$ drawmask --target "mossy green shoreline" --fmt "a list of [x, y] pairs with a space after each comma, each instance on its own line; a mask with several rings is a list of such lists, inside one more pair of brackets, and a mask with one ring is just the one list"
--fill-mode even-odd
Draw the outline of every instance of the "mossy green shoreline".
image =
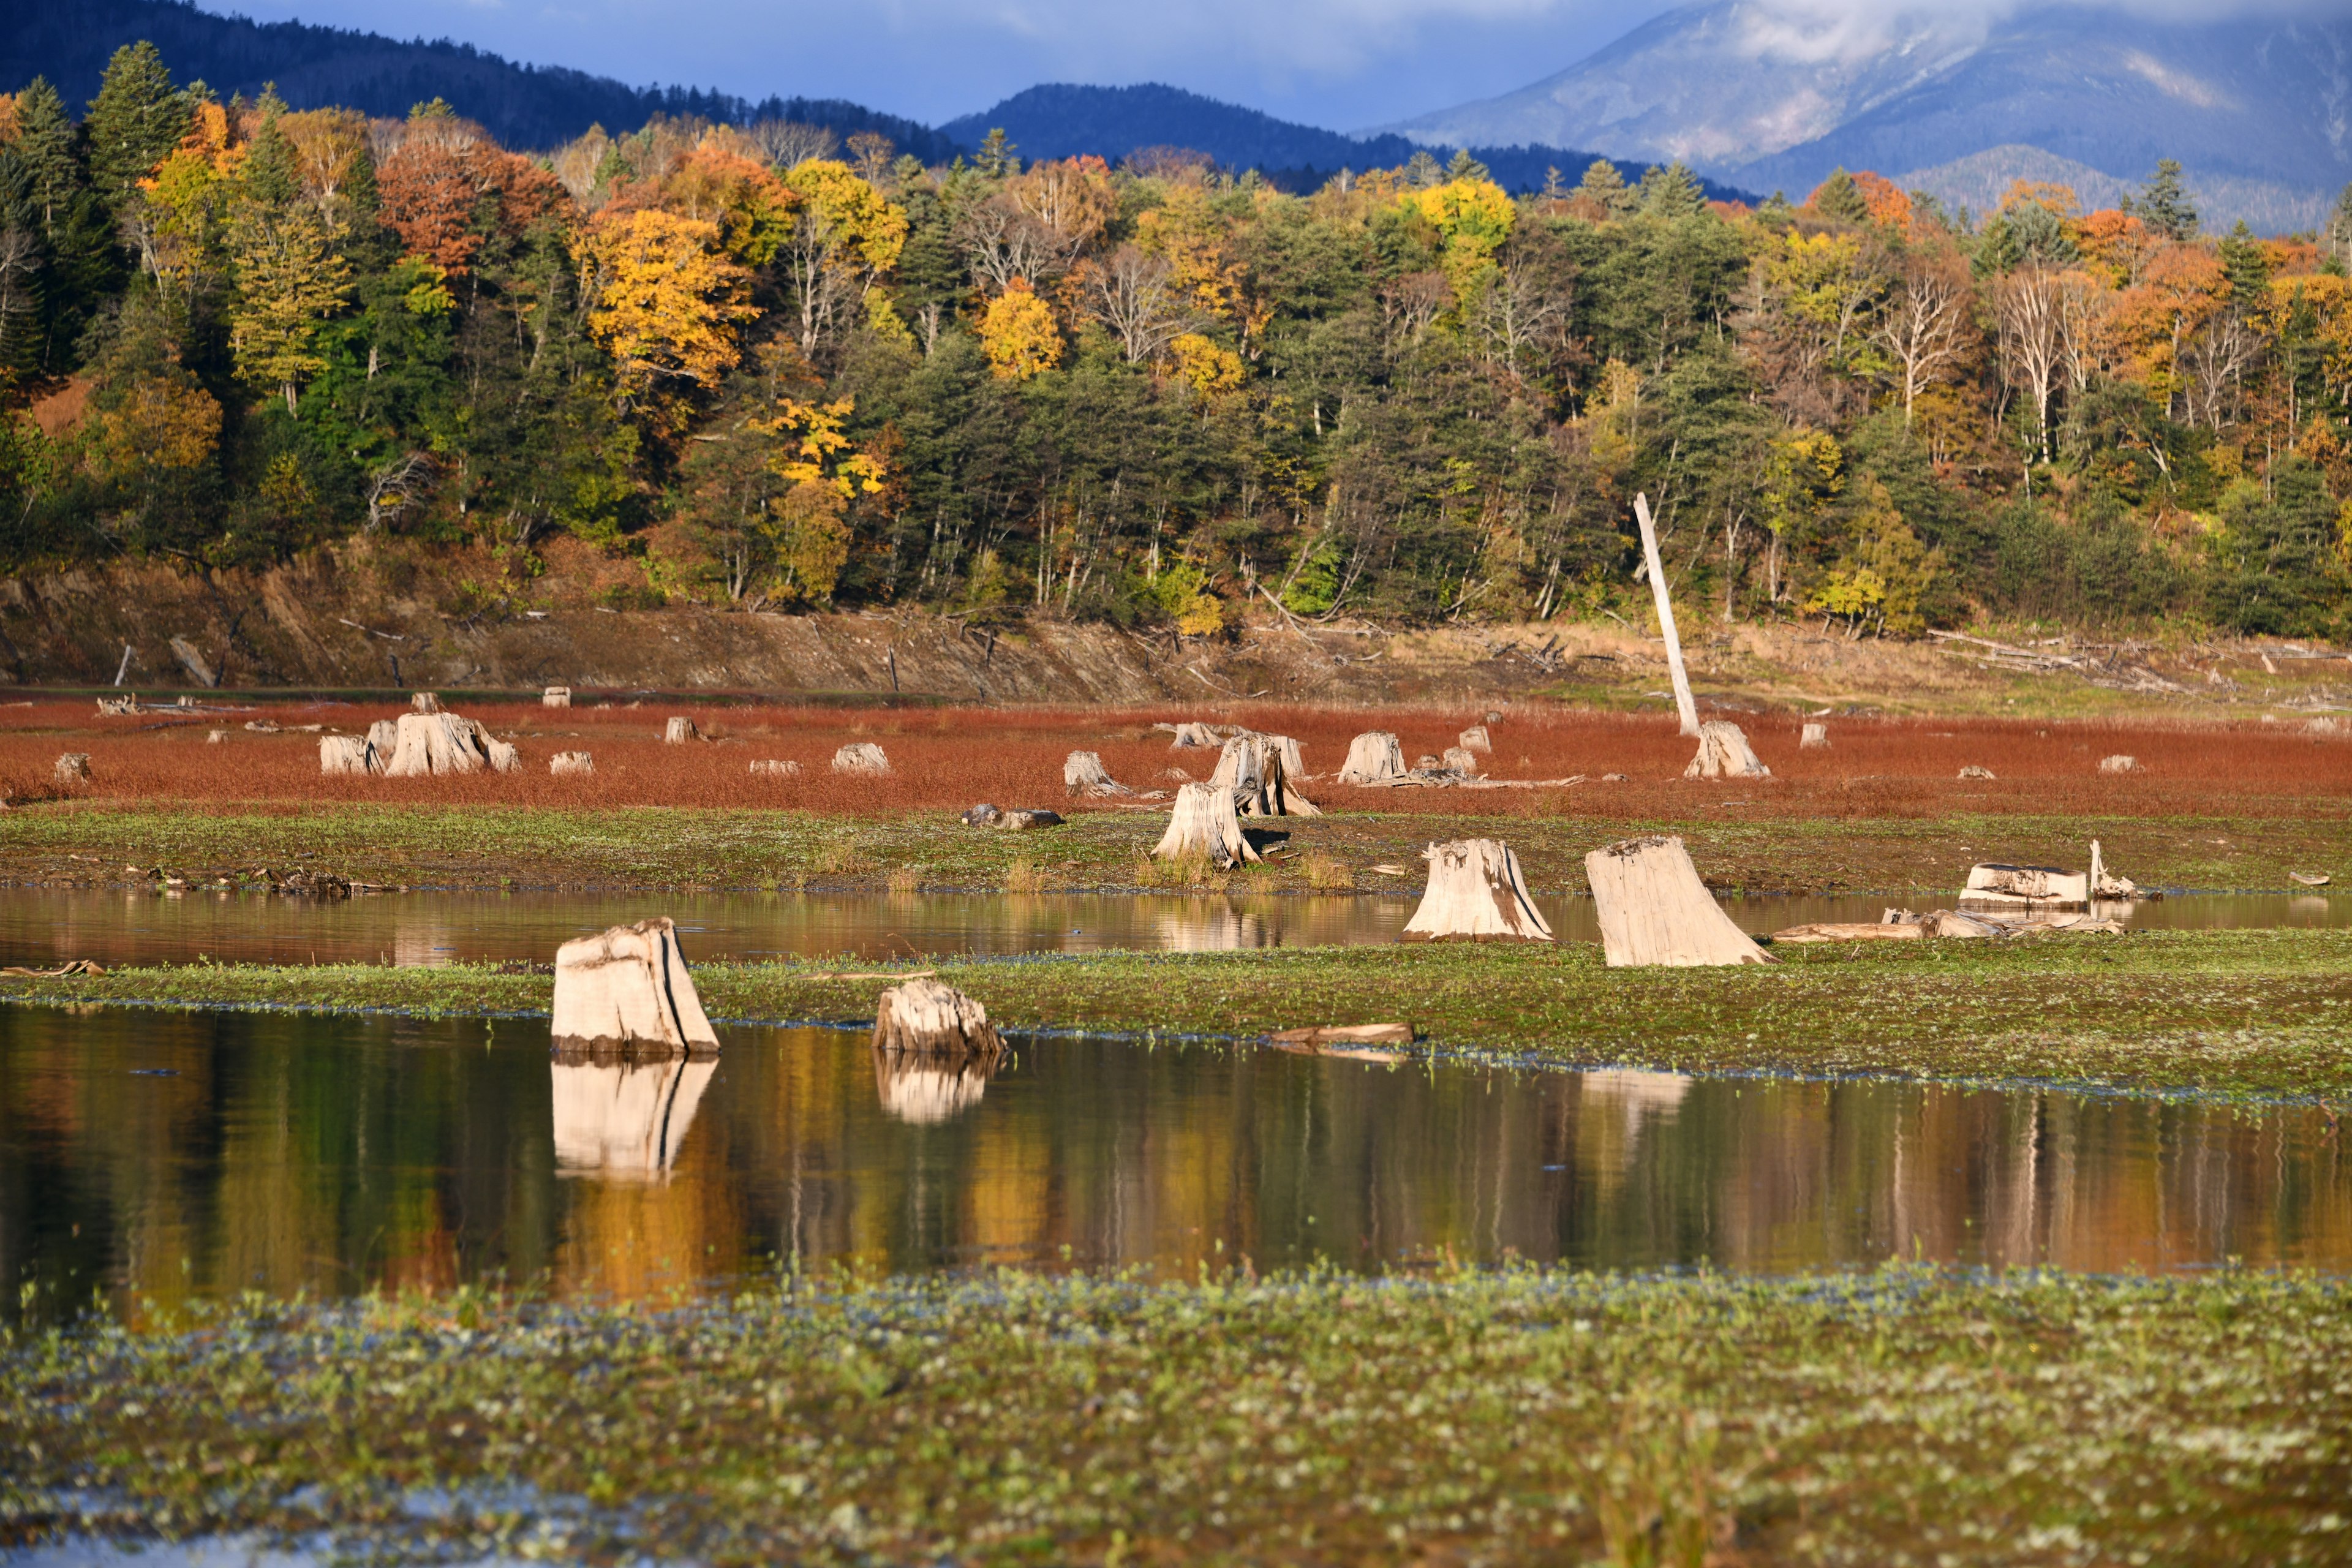
[[[2270, 930], [1986, 942], [1935, 941], [1779, 948], [1775, 965], [1709, 970], [1607, 970], [1597, 947], [1408, 946], [944, 960], [921, 965], [979, 999], [1007, 1026], [1253, 1037], [1297, 1026], [1400, 1020], [1416, 1026], [1423, 1050], [1491, 1055], [1557, 1064], [1631, 1064], [1692, 1071], [1767, 1070], [1990, 1081], [2034, 1080], [2264, 1098], [2352, 1099], [2352, 931]], [[102, 977], [0, 978], [0, 997], [33, 1001], [402, 1011], [431, 1016], [530, 1014], [548, 1008], [552, 980], [486, 964], [425, 968], [201, 964], [120, 970]], [[715, 1018], [751, 1021], [868, 1020], [887, 971], [794, 963], [696, 965], [697, 988]]]
[[731, 1563], [1959, 1563], [2343, 1562], [2352, 1546], [2352, 1298], [2336, 1282], [2242, 1274], [2126, 1281], [2042, 1273], [1988, 1278], [1900, 1265], [1878, 1272], [1769, 1280], [1615, 1277], [1525, 1268], [1375, 1280], [1330, 1275], [1151, 1285], [1133, 1279], [1004, 1274], [813, 1285], [791, 1279], [728, 1301], [549, 1305], [475, 1290], [322, 1306], [250, 1300], [126, 1326], [102, 1322], [9, 1337], [0, 1354], [0, 1524], [16, 1542], [84, 1531], [331, 1536], [373, 1559], [487, 1552], [595, 1563], [667, 1556]]

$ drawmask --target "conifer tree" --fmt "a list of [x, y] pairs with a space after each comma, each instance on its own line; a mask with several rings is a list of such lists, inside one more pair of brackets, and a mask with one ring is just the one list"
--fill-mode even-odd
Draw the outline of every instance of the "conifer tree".
[[1870, 216], [1868, 201], [1851, 174], [1840, 165], [1814, 194], [1811, 204], [1823, 216], [1858, 224], [1866, 222]]
[[1690, 216], [1706, 209], [1704, 190], [1691, 170], [1678, 159], [1664, 166], [1653, 166], [1645, 172], [1641, 184], [1642, 210], [1651, 216], [1671, 219]]
[[179, 144], [188, 131], [191, 107], [187, 96], [174, 88], [169, 71], [153, 45], [143, 41], [117, 49], [102, 79], [100, 89], [83, 124], [92, 185], [110, 212], [119, 214], [140, 182]]
[[2156, 172], [2137, 198], [2126, 198], [2121, 209], [2140, 218], [2150, 230], [2176, 242], [2188, 240], [2198, 234], [2200, 216], [2185, 188], [2181, 166], [2176, 160], [2159, 160]]

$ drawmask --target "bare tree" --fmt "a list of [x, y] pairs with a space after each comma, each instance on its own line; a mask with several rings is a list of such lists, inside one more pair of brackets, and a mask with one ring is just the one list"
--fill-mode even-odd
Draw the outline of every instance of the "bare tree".
[[2261, 333], [2239, 310], [2218, 310], [2181, 339], [2176, 359], [2183, 387], [2188, 422], [2192, 427], [2200, 422], [2218, 432], [2246, 376], [2261, 357], [2263, 346]]
[[1907, 428], [1919, 394], [1944, 381], [1969, 351], [1970, 294], [1964, 279], [1951, 268], [1916, 261], [1906, 268], [1873, 334], [1900, 367], [1901, 397]]
[[2020, 268], [1996, 281], [1992, 293], [1998, 331], [1996, 347], [2004, 381], [2032, 398], [2036, 417], [2036, 450], [2045, 460], [2053, 456], [2051, 406], [2062, 374], [2065, 354], [2064, 288], [2058, 272], [2038, 265]]
[[1428, 271], [1402, 275], [1380, 294], [1383, 316], [1393, 343], [1401, 339], [1418, 345], [1433, 321], [1454, 300], [1451, 283], [1442, 271]]
[[771, 164], [782, 171], [807, 161], [833, 157], [840, 145], [833, 132], [824, 127], [793, 121], [764, 120], [747, 128], [745, 135]]
[[1003, 194], [970, 206], [961, 215], [955, 232], [971, 271], [989, 284], [992, 292], [1001, 292], [1018, 278], [1036, 284], [1060, 275], [1066, 266], [1066, 252], [1053, 231]]
[[5, 385], [22, 330], [36, 319], [38, 306], [35, 274], [39, 264], [38, 241], [30, 230], [13, 225], [0, 229], [0, 385]]
[[399, 519], [431, 486], [438, 471], [431, 456], [424, 451], [411, 451], [385, 464], [370, 476], [367, 496], [368, 531], [376, 531]]
[[1186, 330], [1189, 317], [1171, 283], [1171, 270], [1165, 259], [1146, 254], [1131, 245], [1123, 245], [1111, 256], [1087, 268], [1084, 279], [1087, 309], [1119, 342], [1129, 364], [1157, 358], [1173, 339]]

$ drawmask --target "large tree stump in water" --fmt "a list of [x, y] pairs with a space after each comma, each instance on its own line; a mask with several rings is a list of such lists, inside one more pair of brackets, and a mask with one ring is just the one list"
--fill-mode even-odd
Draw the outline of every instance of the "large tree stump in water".
[[1257, 863], [1261, 858], [1242, 831], [1232, 790], [1213, 784], [1187, 783], [1178, 793], [1168, 828], [1151, 853], [1154, 858], [1176, 860], [1191, 853], [1202, 853], [1222, 870], [1244, 862]]
[[1742, 731], [1737, 725], [1725, 721], [1708, 721], [1699, 726], [1699, 751], [1685, 771], [1685, 778], [1761, 778], [1770, 776], [1769, 770], [1755, 756]]
[[559, 1173], [623, 1181], [667, 1180], [716, 1068], [715, 1060], [671, 1058], [660, 1060], [618, 1063], [556, 1060], [550, 1064], [555, 1164]]
[[1117, 783], [1108, 773], [1097, 752], [1074, 750], [1066, 757], [1065, 771], [1066, 792], [1072, 797], [1121, 796], [1133, 795], [1132, 790]]
[[886, 754], [879, 745], [872, 742], [856, 742], [839, 747], [830, 764], [834, 773], [849, 775], [874, 776], [887, 775], [891, 770]]
[[880, 994], [871, 1047], [877, 1052], [951, 1059], [977, 1058], [992, 1061], [1003, 1052], [1003, 1043], [981, 1003], [932, 978], [916, 977]]
[[1248, 816], [1319, 816], [1321, 812], [1293, 787], [1285, 759], [1282, 738], [1244, 731], [1225, 741], [1211, 783], [1232, 791], [1238, 813]]
[[402, 715], [396, 723], [395, 741], [383, 772], [389, 776], [422, 776], [484, 771], [512, 772], [519, 763], [519, 752], [513, 745], [495, 740], [479, 722], [444, 711]]
[[1553, 941], [1551, 930], [1533, 905], [1514, 852], [1498, 840], [1476, 839], [1429, 845], [1423, 854], [1429, 866], [1428, 881], [1420, 905], [1401, 935], [1404, 941]]
[[1590, 852], [1585, 860], [1609, 966], [1697, 966], [1769, 963], [1771, 959], [1729, 919], [1703, 884], [1679, 837], [1651, 837], [1626, 840]]
[[1397, 736], [1389, 732], [1370, 732], [1355, 736], [1339, 775], [1339, 783], [1353, 784], [1381, 784], [1404, 776], [1408, 773]]
[[560, 1056], [716, 1055], [719, 1042], [699, 1002], [676, 939], [674, 921], [658, 917], [565, 942], [557, 952], [551, 1031]]

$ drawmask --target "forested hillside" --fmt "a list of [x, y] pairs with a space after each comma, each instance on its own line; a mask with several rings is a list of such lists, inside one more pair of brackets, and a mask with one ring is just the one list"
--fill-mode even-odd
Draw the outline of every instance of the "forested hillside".
[[470, 615], [521, 612], [558, 537], [628, 566], [614, 600], [776, 608], [923, 604], [982, 623], [1038, 614], [1214, 635], [1243, 614], [1428, 621], [1636, 614], [1628, 506], [1645, 490], [1663, 516], [1675, 588], [1706, 616], [1816, 618], [1851, 634], [1904, 634], [1985, 614], [2326, 636], [2346, 630], [2352, 310], [2344, 223], [2315, 239], [2204, 235], [2168, 170], [2124, 209], [2084, 213], [2063, 188], [2022, 187], [1974, 224], [1867, 175], [1832, 177], [1801, 206], [1712, 205], [1678, 165], [1628, 184], [1605, 163], [1514, 201], [1467, 156], [1356, 174], [1298, 196], [1181, 154], [1024, 163], [999, 136], [971, 162], [929, 167], [868, 133], [840, 147], [807, 126], [668, 121], [524, 157], [436, 104], [394, 120], [188, 92], [148, 47], [123, 50], [79, 120], [40, 81], [0, 103], [0, 353], [11, 413], [0, 436], [0, 551], [12, 572], [140, 556], [201, 569], [261, 565], [351, 534], [464, 560]]

